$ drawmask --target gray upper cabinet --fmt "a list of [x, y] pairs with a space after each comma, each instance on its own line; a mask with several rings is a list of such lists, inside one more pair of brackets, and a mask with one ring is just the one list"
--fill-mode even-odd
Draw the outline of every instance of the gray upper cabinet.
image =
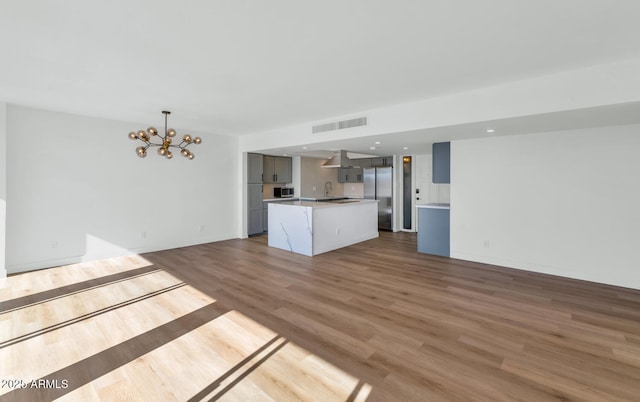
[[370, 167], [374, 167], [391, 166], [393, 165], [393, 158], [391, 157], [379, 157], [377, 158], [370, 158], [371, 162]]
[[263, 154], [258, 154], [248, 153], [248, 183], [262, 183], [263, 179]]
[[348, 175], [349, 168], [338, 168], [338, 182], [341, 183], [345, 183], [347, 179]]
[[354, 165], [354, 167], [356, 166], [363, 169], [366, 168], [370, 168], [371, 166], [371, 159], [369, 158], [362, 158], [358, 159], [352, 159], [352, 161]]
[[279, 183], [292, 183], [292, 159], [289, 157], [276, 157], [275, 161], [275, 165], [274, 172], [276, 176], [276, 181]]
[[450, 183], [450, 142], [443, 142], [441, 143], [434, 143], [432, 147], [432, 183]]
[[291, 183], [292, 179], [292, 159], [289, 157], [280, 157], [263, 155], [263, 183]]
[[343, 183], [363, 183], [363, 168], [339, 168], [338, 173], [338, 182]]
[[351, 175], [353, 175], [353, 178], [354, 182], [358, 183], [362, 183], [363, 181], [363, 169], [361, 168], [351, 168]]
[[343, 183], [363, 183], [363, 169], [372, 167], [393, 166], [393, 157], [377, 157], [375, 158], [366, 158], [352, 159], [354, 167], [346, 168], [338, 168], [338, 182]]
[[275, 172], [274, 174], [275, 166], [275, 158], [277, 157], [264, 155], [263, 158], [263, 183], [275, 183]]

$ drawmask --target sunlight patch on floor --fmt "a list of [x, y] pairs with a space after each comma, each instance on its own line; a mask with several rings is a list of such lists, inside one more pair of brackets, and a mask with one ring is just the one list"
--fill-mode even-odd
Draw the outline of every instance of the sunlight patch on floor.
[[[3, 373], [10, 373], [13, 378], [29, 381], [54, 376], [66, 376], [70, 388], [53, 395], [61, 400], [207, 400], [211, 398], [225, 400], [317, 400], [330, 401], [365, 400], [371, 391], [371, 387], [319, 357], [309, 352], [236, 310], [228, 310], [213, 299], [163, 270], [157, 269], [142, 257], [133, 255], [82, 263], [8, 277], [9, 286], [0, 294], [0, 359]], [[30, 398], [34, 395], [4, 387], [0, 393], [9, 397]]]

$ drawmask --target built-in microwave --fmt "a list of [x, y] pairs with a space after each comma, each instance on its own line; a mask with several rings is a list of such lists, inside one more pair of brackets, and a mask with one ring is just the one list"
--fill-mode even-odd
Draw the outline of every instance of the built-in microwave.
[[294, 188], [293, 188], [274, 187], [274, 197], [277, 198], [282, 198], [293, 197], [294, 195]]

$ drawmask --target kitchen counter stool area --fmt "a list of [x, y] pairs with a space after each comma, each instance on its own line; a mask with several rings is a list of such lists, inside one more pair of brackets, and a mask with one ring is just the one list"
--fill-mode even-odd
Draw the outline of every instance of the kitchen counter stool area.
[[268, 207], [268, 246], [274, 247], [309, 256], [316, 255], [378, 237], [378, 208], [376, 200], [349, 200], [349, 202], [326, 202], [298, 201], [283, 203], [270, 203]]

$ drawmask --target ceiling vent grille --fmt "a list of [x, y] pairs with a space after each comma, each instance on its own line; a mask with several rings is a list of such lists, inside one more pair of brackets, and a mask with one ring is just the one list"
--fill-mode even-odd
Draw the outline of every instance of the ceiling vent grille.
[[341, 121], [312, 126], [312, 133], [318, 133], [323, 132], [343, 129], [356, 127], [363, 126], [367, 126], [367, 117], [362, 117]]

